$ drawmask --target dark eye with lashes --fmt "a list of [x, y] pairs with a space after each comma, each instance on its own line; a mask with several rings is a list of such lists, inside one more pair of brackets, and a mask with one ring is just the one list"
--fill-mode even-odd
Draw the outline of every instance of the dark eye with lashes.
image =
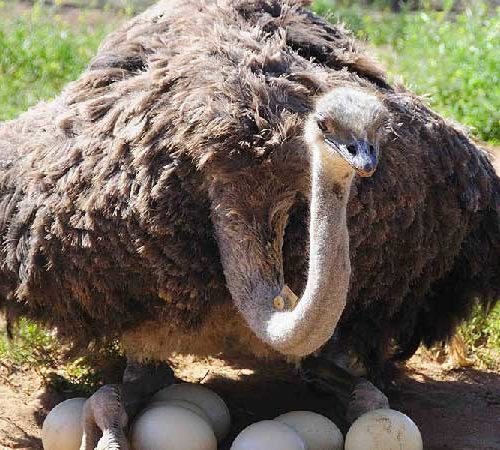
[[327, 126], [323, 118], [317, 118], [317, 124], [319, 128], [322, 132], [326, 132], [327, 130]]

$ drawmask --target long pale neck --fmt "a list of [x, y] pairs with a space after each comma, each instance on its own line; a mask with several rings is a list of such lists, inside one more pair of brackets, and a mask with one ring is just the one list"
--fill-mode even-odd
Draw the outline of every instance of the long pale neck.
[[284, 343], [281, 352], [301, 356], [314, 352], [331, 337], [345, 306], [350, 276], [349, 239], [346, 221], [346, 206], [352, 181], [352, 172], [336, 155], [324, 154], [319, 149], [313, 153], [312, 168], [312, 183], [310, 213], [310, 255], [307, 284], [304, 292], [296, 308], [290, 312], [273, 314], [268, 323], [267, 331], [272, 339], [274, 347], [280, 348], [279, 343]]
[[346, 218], [346, 208], [352, 181], [352, 172], [340, 158], [335, 155], [326, 154], [316, 151], [313, 156], [312, 187], [310, 213], [310, 227], [309, 231], [310, 239], [310, 258], [307, 284], [305, 294], [311, 289], [311, 294], [331, 295], [331, 293], [338, 293], [341, 310], [344, 306], [348, 281], [350, 274], [349, 239]]
[[[249, 224], [227, 222], [227, 217], [232, 208], [221, 201], [216, 202], [212, 214], [227, 283], [235, 305], [253, 332], [263, 341], [282, 354], [300, 357], [310, 354], [323, 345], [332, 335], [345, 305], [350, 278], [349, 239], [346, 221], [346, 207], [353, 175], [346, 162], [337, 155], [318, 147], [313, 149], [311, 164], [312, 182], [311, 189], [309, 238], [310, 244], [308, 277], [303, 295], [293, 309], [288, 310], [272, 302], [281, 291], [286, 293], [282, 278], [262, 270], [262, 258], [267, 262], [266, 250], [260, 241], [250, 247], [251, 238], [242, 239], [248, 232]], [[254, 247], [261, 249], [255, 255], [248, 252]]]

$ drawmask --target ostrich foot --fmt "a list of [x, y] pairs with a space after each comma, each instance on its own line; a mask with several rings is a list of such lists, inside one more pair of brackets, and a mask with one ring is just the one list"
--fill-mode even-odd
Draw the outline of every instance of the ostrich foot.
[[92, 395], [85, 403], [82, 417], [83, 435], [80, 450], [128, 450], [129, 446], [125, 432], [127, 425], [148, 402], [154, 393], [160, 389], [173, 383], [174, 379], [173, 370], [165, 363], [142, 363], [129, 359], [124, 373], [122, 385], [105, 385]]
[[126, 413], [131, 421], [143, 407], [148, 403], [151, 398], [157, 391], [174, 383], [175, 379], [174, 373], [168, 364], [164, 363], [148, 362], [139, 362], [129, 358], [127, 361], [127, 365], [124, 373], [122, 389], [124, 406]]
[[388, 398], [369, 381], [364, 378], [358, 377], [328, 359], [311, 357], [302, 362], [301, 373], [302, 378], [317, 391], [335, 396], [338, 401], [337, 410], [335, 412], [345, 418], [348, 424], [350, 424], [363, 414], [372, 410], [383, 408], [389, 408]]
[[379, 390], [369, 381], [365, 379], [359, 379], [355, 386], [354, 390], [352, 391], [350, 400], [347, 406], [346, 419], [349, 423], [353, 423], [360, 416], [370, 411], [383, 408], [386, 409], [390, 407], [387, 396]]
[[[84, 405], [82, 419], [83, 435], [80, 450], [92, 450], [96, 448], [99, 450], [128, 450], [129, 448], [124, 429], [127, 423], [127, 416], [121, 400], [121, 388], [116, 385], [106, 385], [101, 388], [90, 397]], [[97, 439], [102, 432], [102, 436], [97, 443]]]

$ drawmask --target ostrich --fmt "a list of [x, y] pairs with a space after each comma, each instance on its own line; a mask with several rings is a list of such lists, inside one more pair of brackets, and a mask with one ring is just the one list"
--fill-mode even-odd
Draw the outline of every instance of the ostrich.
[[[491, 302], [500, 295], [499, 180], [487, 156], [459, 128], [442, 119], [404, 89], [391, 86], [380, 69], [355, 45], [347, 32], [324, 21], [293, 0], [247, 0], [207, 1], [202, 8], [193, 0], [161, 1], [108, 37], [86, 71], [51, 103], [42, 103], [0, 128], [0, 233], [4, 244], [0, 250], [0, 303], [11, 316], [25, 315], [53, 327], [76, 345], [118, 337], [127, 354], [128, 364], [122, 386], [105, 386], [90, 398], [85, 407], [83, 449], [94, 447], [98, 428], [103, 430], [103, 448], [128, 448], [123, 429], [152, 393], [172, 378], [165, 362], [173, 352], [204, 355], [249, 353], [261, 358], [291, 358], [301, 360], [306, 372], [326, 378], [341, 365], [344, 377], [354, 374], [352, 360], [358, 360], [359, 372], [379, 386], [393, 363], [408, 358], [422, 342], [428, 345], [449, 338], [477, 301]], [[368, 388], [364, 381], [356, 392], [362, 397]]]
[[[311, 172], [310, 203], [310, 259], [306, 286], [300, 300], [284, 282], [281, 249], [285, 227], [286, 215], [274, 209], [291, 193], [283, 191], [288, 171], [282, 172], [283, 160], [278, 161], [279, 169], [271, 163], [268, 174], [278, 176], [268, 184], [262, 184], [260, 167], [245, 180], [231, 180], [231, 186], [227, 186], [228, 179], [211, 195], [216, 199], [212, 219], [227, 285], [235, 306], [252, 332], [262, 343], [252, 343], [252, 351], [264, 344], [283, 355], [301, 357], [315, 351], [330, 338], [345, 305], [350, 275], [349, 244], [346, 216], [346, 207], [354, 172], [365, 178], [373, 174], [377, 166], [379, 142], [387, 120], [387, 112], [381, 101], [371, 93], [352, 88], [338, 87], [321, 96], [306, 121], [303, 139], [309, 153]], [[88, 401], [84, 409], [84, 439], [81, 450], [94, 448], [96, 440], [96, 423], [103, 432], [104, 441], [111, 449], [115, 443], [126, 449], [125, 428], [127, 414], [120, 399], [120, 389], [113, 386], [104, 386]], [[171, 380], [166, 367], [148, 367], [132, 361], [124, 377], [127, 383], [132, 372], [142, 383], [146, 378], [150, 392], [130, 395], [123, 401], [128, 407], [129, 413], [140, 408], [149, 395]], [[265, 201], [270, 205], [263, 210], [264, 220], [256, 222], [241, 215], [249, 210], [256, 211]], [[239, 237], [248, 232], [264, 234], [252, 247]], [[206, 327], [202, 327], [195, 339], [218, 339]], [[251, 183], [251, 194], [257, 198], [251, 210], [245, 203], [249, 195], [245, 193]], [[245, 324], [241, 323], [236, 330], [215, 330], [216, 334], [226, 339]], [[269, 225], [268, 220], [276, 220], [275, 225]], [[217, 347], [225, 348], [221, 341]], [[267, 230], [261, 230], [263, 222]], [[210, 329], [215, 325], [208, 321]], [[334, 272], [336, 277], [327, 276]]]

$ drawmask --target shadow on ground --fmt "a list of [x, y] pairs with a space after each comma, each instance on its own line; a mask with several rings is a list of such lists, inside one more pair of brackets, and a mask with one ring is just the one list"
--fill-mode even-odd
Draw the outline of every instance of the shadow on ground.
[[[387, 391], [393, 408], [403, 411], [415, 421], [421, 430], [426, 450], [500, 450], [500, 374], [470, 368], [444, 371], [440, 364], [415, 358], [408, 364], [408, 371]], [[178, 377], [190, 382], [201, 382], [220, 394], [226, 400], [233, 417], [232, 433], [218, 450], [228, 450], [234, 437], [246, 426], [260, 420], [271, 419], [282, 413], [294, 410], [312, 410], [328, 416], [346, 431], [341, 418], [341, 407], [333, 396], [321, 395], [303, 384], [291, 366], [277, 363], [264, 364], [249, 360], [231, 360], [225, 362], [217, 358], [198, 359], [187, 357], [178, 357], [172, 361]], [[66, 398], [77, 396], [70, 385], [57, 384], [59, 392], [42, 383], [41, 377], [34, 372], [27, 369], [6, 368], [0, 364], [0, 448], [11, 449], [41, 449], [40, 436], [40, 426], [47, 412], [56, 404]]]

